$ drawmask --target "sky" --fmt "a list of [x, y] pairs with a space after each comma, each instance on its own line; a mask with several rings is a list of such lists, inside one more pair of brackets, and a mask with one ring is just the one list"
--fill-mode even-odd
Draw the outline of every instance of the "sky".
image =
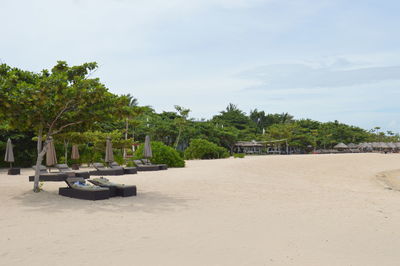
[[27, 70], [36, 71], [51, 68], [60, 59], [72, 65], [95, 61], [100, 65], [95, 74], [115, 94], [134, 94], [140, 105], [150, 105], [157, 111], [171, 111], [177, 105], [192, 109], [191, 117], [208, 119], [224, 109], [229, 103], [233, 103], [248, 114], [253, 109], [263, 110], [268, 113], [288, 112], [298, 118], [308, 118], [325, 122], [337, 120], [367, 129], [379, 126], [384, 130], [400, 132], [400, 15], [400, 1], [342, 0], [157, 0], [138, 1], [134, 0], [66, 0], [62, 1], [46, 0], [0, 0], [0, 62]]

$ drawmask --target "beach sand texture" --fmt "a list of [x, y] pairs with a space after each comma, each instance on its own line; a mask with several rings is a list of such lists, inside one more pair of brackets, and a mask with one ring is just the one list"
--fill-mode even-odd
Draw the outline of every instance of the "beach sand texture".
[[138, 197], [114, 198], [102, 201], [85, 201], [58, 196], [58, 189], [63, 183], [45, 183], [43, 192], [37, 194], [32, 192], [32, 184], [26, 180], [33, 170], [23, 169], [21, 176], [9, 176], [2, 170], [0, 177], [0, 265], [364, 265], [400, 265], [400, 194], [389, 180], [400, 179], [400, 154], [339, 154], [326, 155], [256, 156], [239, 159], [188, 161], [186, 168], [155, 172], [141, 172], [136, 175], [110, 177], [111, 181], [138, 185]]

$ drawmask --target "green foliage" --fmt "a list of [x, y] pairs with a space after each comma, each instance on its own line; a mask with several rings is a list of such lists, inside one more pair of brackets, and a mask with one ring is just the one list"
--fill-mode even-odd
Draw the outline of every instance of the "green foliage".
[[228, 151], [224, 148], [217, 145], [204, 139], [192, 139], [189, 146], [185, 151], [185, 158], [188, 159], [210, 159], [225, 158], [229, 157], [229, 155]]
[[[70, 158], [72, 144], [79, 144], [80, 163], [102, 162], [104, 158], [105, 143], [106, 137], [111, 137], [117, 162], [123, 164], [121, 149], [126, 148], [128, 156], [132, 154], [130, 147], [137, 141], [143, 141], [147, 134], [152, 135], [154, 157], [152, 161], [156, 163], [165, 163], [171, 166], [184, 166], [183, 157], [190, 158], [222, 158], [227, 156], [227, 150], [232, 153], [236, 141], [267, 140], [281, 140], [300, 152], [308, 151], [318, 148], [331, 148], [339, 142], [349, 143], [372, 142], [400, 142], [400, 135], [391, 131], [385, 132], [378, 126], [369, 131], [335, 121], [323, 123], [308, 119], [295, 120], [292, 115], [284, 112], [269, 114], [264, 111], [253, 109], [248, 115], [233, 104], [229, 104], [226, 108], [210, 120], [197, 120], [189, 119], [190, 110], [176, 105], [174, 110], [158, 113], [149, 106], [138, 106], [137, 99], [130, 95], [114, 95], [96, 78], [91, 78], [90, 74], [97, 68], [97, 63], [88, 63], [77, 66], [68, 66], [66, 62], [60, 61], [51, 69], [36, 73], [11, 67], [5, 64], [0, 64], [0, 156], [4, 157], [5, 144], [9, 136], [14, 144], [15, 166], [29, 167], [36, 162], [37, 146], [32, 140], [38, 140], [38, 133], [43, 131], [43, 139], [48, 135], [53, 135], [60, 162], [64, 162], [65, 148]], [[142, 147], [133, 156], [141, 157]], [[0, 159], [0, 166], [9, 166]], [[67, 164], [78, 163], [69, 159]]]
[[250, 127], [254, 127], [254, 124], [246, 114], [242, 111], [235, 105], [231, 103], [230, 103], [224, 111], [221, 111], [219, 115], [214, 116], [212, 120], [216, 123], [222, 127], [227, 126], [235, 127], [236, 129], [240, 130], [244, 130]]
[[136, 165], [132, 160], [128, 160], [127, 162], [126, 160], [126, 166], [129, 167], [135, 167]]
[[234, 153], [233, 156], [235, 158], [244, 158], [245, 156], [245, 154], [243, 153]]
[[125, 163], [124, 159], [122, 155], [123, 154], [114, 154], [114, 161], [118, 163], [120, 165], [124, 165]]
[[12, 141], [15, 161], [12, 166], [21, 167], [30, 167], [35, 164], [36, 154], [36, 144], [32, 140], [33, 135], [34, 137], [34, 132], [26, 132], [13, 130], [12, 131], [5, 128], [0, 130], [0, 167], [9, 167], [9, 162], [4, 162], [4, 158], [7, 141], [9, 137]]
[[[176, 150], [171, 147], [167, 146], [161, 142], [153, 141], [151, 143], [153, 157], [149, 159], [151, 162], [155, 164], [167, 164], [169, 168], [170, 167], [183, 167], [185, 166], [185, 162], [183, 159]], [[134, 158], [139, 159], [143, 158], [143, 152], [144, 146], [142, 143], [137, 149], [134, 154]]]

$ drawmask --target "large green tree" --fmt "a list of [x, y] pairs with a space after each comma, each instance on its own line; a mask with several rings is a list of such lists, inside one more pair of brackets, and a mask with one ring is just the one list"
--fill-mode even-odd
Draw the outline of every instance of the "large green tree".
[[[88, 63], [70, 67], [65, 61], [60, 61], [50, 70], [43, 70], [40, 74], [13, 68], [4, 64], [0, 65], [0, 110], [5, 115], [10, 127], [21, 130], [32, 129], [36, 132], [38, 137], [37, 146], [38, 150], [34, 183], [34, 191], [39, 192], [39, 167], [47, 150], [49, 137], [72, 128], [80, 131], [89, 128], [98, 121], [111, 120], [121, 104], [119, 97], [110, 93], [106, 87], [96, 78], [90, 78], [91, 73], [97, 68], [97, 63]], [[42, 145], [43, 134], [47, 135], [46, 139]]]

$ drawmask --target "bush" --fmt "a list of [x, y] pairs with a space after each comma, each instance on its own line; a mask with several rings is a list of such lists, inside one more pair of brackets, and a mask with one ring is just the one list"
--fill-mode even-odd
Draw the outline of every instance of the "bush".
[[229, 153], [228, 150], [204, 139], [192, 139], [189, 146], [185, 151], [185, 158], [188, 159], [210, 159], [225, 158], [229, 157]]
[[116, 162], [120, 165], [124, 165], [125, 163], [123, 156], [124, 155], [119, 154], [115, 154], [114, 152], [114, 161]]
[[245, 154], [243, 153], [234, 153], [233, 156], [235, 158], [244, 158], [245, 156]]
[[126, 166], [129, 167], [135, 167], [136, 165], [132, 160], [128, 160], [126, 163]]
[[[167, 146], [161, 142], [157, 142], [155, 141], [151, 143], [153, 157], [149, 160], [154, 164], [167, 164], [169, 168], [170, 167], [183, 167], [185, 166], [185, 162], [183, 159], [176, 150], [171, 147]], [[143, 158], [143, 152], [144, 146], [142, 143], [137, 149], [134, 154], [134, 159], [139, 159]]]

